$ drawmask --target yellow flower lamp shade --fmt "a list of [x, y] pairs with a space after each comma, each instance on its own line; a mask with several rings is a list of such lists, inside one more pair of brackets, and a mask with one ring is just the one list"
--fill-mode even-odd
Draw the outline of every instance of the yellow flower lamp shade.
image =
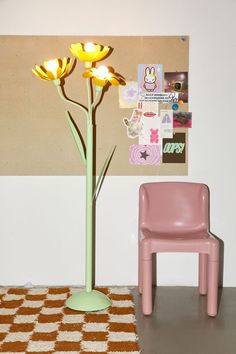
[[107, 56], [111, 49], [110, 47], [106, 46], [102, 47], [101, 45], [95, 44], [89, 42], [84, 44], [82, 43], [71, 44], [70, 50], [73, 55], [81, 61], [85, 62], [85, 67], [89, 68], [93, 65], [91, 63], [99, 61], [103, 59]]
[[54, 59], [47, 61], [44, 62], [44, 65], [40, 66], [39, 65], [35, 65], [35, 69], [32, 69], [32, 71], [35, 75], [41, 79], [49, 81], [52, 81], [59, 80], [67, 75], [69, 72], [72, 60], [69, 58], [64, 57], [63, 59]]
[[92, 68], [86, 71], [83, 75], [83, 77], [88, 78], [93, 78], [94, 83], [97, 90], [102, 89], [108, 82], [113, 85], [117, 86], [122, 83], [121, 82], [120, 78], [115, 74], [110, 71], [109, 70], [106, 66], [101, 66], [97, 68]]

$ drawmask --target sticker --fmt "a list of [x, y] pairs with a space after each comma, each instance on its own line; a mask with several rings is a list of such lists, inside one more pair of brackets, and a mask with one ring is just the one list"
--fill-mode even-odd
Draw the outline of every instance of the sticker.
[[139, 64], [138, 67], [138, 88], [139, 94], [143, 94], [143, 99], [148, 100], [149, 95], [150, 96], [154, 93], [161, 93], [162, 91], [162, 64]]
[[173, 121], [173, 127], [178, 128], [192, 128], [192, 113], [190, 112], [174, 112]]
[[126, 118], [123, 119], [123, 121], [127, 129], [127, 136], [132, 139], [138, 137], [141, 132], [142, 128], [142, 124], [141, 119], [142, 115], [142, 111], [135, 109], [132, 114], [132, 115], [130, 119]]
[[172, 106], [172, 108], [174, 111], [178, 110], [179, 106], [178, 103], [174, 103]]
[[185, 163], [186, 159], [185, 157], [186, 151], [186, 134], [184, 133], [174, 133], [172, 139], [164, 138], [163, 141], [162, 159], [163, 163]]
[[161, 137], [164, 138], [172, 138], [173, 136], [173, 111], [171, 110], [160, 110], [160, 114], [161, 130]]
[[188, 72], [166, 72], [164, 75], [164, 91], [167, 92], [171, 92], [171, 93], [175, 92], [179, 93], [179, 100], [181, 100], [185, 103], [189, 102], [188, 101]]
[[134, 108], [137, 106], [138, 96], [138, 83], [134, 81], [128, 81], [125, 86], [119, 85], [119, 102], [120, 108]]
[[158, 145], [137, 145], [135, 144], [130, 146], [129, 153], [129, 160], [130, 164], [141, 165], [158, 165], [161, 163], [161, 159], [160, 148]]
[[139, 100], [142, 101], [148, 100], [149, 101], [157, 101], [164, 104], [165, 103], [178, 102], [178, 93], [175, 92], [171, 93], [149, 93], [148, 95], [145, 93], [139, 92]]

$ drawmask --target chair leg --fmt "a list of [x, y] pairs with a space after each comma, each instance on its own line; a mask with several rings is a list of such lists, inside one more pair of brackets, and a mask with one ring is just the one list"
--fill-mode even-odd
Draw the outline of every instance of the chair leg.
[[143, 314], [146, 315], [150, 315], [152, 312], [152, 261], [150, 257], [150, 260], [142, 260], [142, 276], [143, 274], [142, 283], [142, 306]]
[[199, 293], [202, 295], [206, 295], [207, 293], [207, 281], [208, 263], [208, 255], [206, 254], [199, 254]]
[[142, 294], [142, 289], [143, 287], [142, 280], [143, 282], [142, 277], [142, 272], [141, 255], [141, 243], [139, 240], [138, 251], [138, 289], [140, 294]]
[[213, 261], [209, 260], [208, 265], [208, 289], [207, 308], [207, 312], [209, 316], [213, 316], [213, 317], [217, 315], [218, 301], [218, 288], [219, 268], [219, 262], [217, 261]]

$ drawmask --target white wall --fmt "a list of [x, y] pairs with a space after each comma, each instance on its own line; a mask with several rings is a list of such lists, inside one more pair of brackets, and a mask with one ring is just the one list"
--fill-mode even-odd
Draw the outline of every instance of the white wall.
[[[148, 181], [177, 180], [205, 182], [209, 185], [211, 192], [211, 230], [225, 242], [224, 282], [225, 286], [236, 286], [236, 260], [235, 213], [236, 187], [235, 150], [234, 139], [236, 130], [235, 107], [235, 88], [236, 76], [235, 72], [236, 46], [235, 34], [236, 0], [214, 0], [124, 1], [103, 0], [86, 2], [75, 0], [43, 0], [39, 1], [25, 0], [0, 0], [0, 34], [43, 35], [79, 35], [83, 34], [110, 35], [190, 35], [190, 109], [193, 113], [193, 128], [190, 133], [189, 142], [189, 177], [108, 177], [105, 183], [97, 205], [97, 284], [137, 284], [137, 195], [139, 184]], [[0, 284], [12, 284], [21, 285], [29, 281], [35, 284], [84, 284], [84, 177], [29, 177], [0, 177]], [[197, 285], [197, 259], [195, 255], [177, 255], [160, 255], [159, 260], [158, 283], [162, 285]]]

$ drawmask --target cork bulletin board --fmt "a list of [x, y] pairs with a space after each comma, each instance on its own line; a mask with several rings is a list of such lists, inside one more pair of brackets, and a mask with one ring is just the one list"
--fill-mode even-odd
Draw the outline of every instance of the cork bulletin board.
[[[111, 66], [128, 81], [137, 81], [138, 64], [157, 63], [162, 64], [164, 72], [188, 72], [189, 60], [189, 42], [188, 37], [171, 36], [155, 36], [149, 37], [131, 36], [0, 36], [0, 75], [1, 79], [0, 88], [0, 175], [85, 175], [84, 167], [71, 135], [65, 115], [66, 110], [70, 111], [84, 137], [86, 132], [86, 121], [83, 113], [59, 98], [56, 89], [52, 83], [37, 79], [31, 71], [35, 64], [41, 65], [45, 60], [62, 57], [72, 57], [69, 48], [71, 43], [83, 42], [93, 42], [108, 45], [114, 49], [110, 56], [105, 59], [101, 64]], [[96, 156], [96, 170], [98, 174], [108, 153], [113, 146], [117, 145], [114, 155], [107, 174], [116, 176], [153, 175], [188, 175], [188, 129], [184, 128], [174, 129], [174, 136], [185, 136], [185, 160], [172, 163], [167, 157], [165, 162], [158, 165], [134, 165], [129, 162], [129, 153], [130, 145], [138, 142], [128, 138], [126, 128], [123, 121], [124, 117], [130, 117], [132, 110], [128, 108], [120, 108], [118, 88], [113, 86], [105, 93], [102, 104], [98, 108], [96, 116]], [[84, 71], [82, 63], [77, 62], [73, 72], [65, 79], [65, 91], [68, 97], [85, 104], [87, 100], [85, 81], [81, 76]], [[179, 107], [179, 111], [188, 112], [188, 103], [184, 103]], [[160, 109], [171, 109], [171, 104], [160, 104]]]

